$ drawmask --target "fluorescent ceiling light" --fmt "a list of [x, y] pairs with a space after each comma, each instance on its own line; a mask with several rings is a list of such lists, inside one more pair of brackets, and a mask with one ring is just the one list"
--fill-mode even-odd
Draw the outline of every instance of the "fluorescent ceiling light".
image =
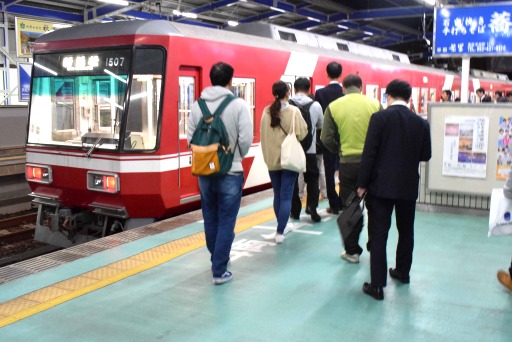
[[348, 27], [343, 25], [337, 25], [339, 28], [347, 30], [345, 29], [348, 29]]
[[364, 31], [365, 34], [371, 36], [373, 36], [373, 33], [368, 31]]
[[129, 3], [128, 1], [120, 0], [97, 0], [100, 2], [112, 4], [123, 6], [125, 6], [129, 5]]
[[307, 17], [307, 19], [313, 21], [318, 22], [322, 22], [320, 20], [315, 18], [309, 17]]
[[197, 14], [195, 13], [186, 12], [182, 12], [181, 15], [184, 17], [195, 19], [197, 18]]
[[231, 20], [227, 22], [229, 26], [236, 27], [234, 26], [238, 26], [239, 23], [235, 21], [231, 21]]
[[436, 0], [425, 0], [423, 1], [429, 5], [434, 6], [435, 6], [436, 2]]
[[278, 11], [282, 13], [284, 13], [287, 11], [274, 7], [270, 6], [272, 7], [269, 8], [275, 11]]
[[71, 27], [73, 26], [72, 24], [64, 23], [55, 23], [54, 25], [53, 23], [53, 28], [58, 29]]
[[181, 16], [189, 18], [195, 19], [197, 18], [197, 14], [189, 12], [181, 12], [178, 10], [173, 10], [173, 14], [179, 16]]

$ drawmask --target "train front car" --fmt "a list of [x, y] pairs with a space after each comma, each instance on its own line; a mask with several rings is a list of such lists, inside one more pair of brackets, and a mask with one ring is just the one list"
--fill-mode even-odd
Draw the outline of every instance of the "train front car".
[[35, 44], [28, 128], [26, 177], [32, 190], [33, 202], [39, 205], [35, 239], [49, 244], [66, 247], [147, 223], [166, 214], [170, 205], [163, 196], [173, 197], [168, 192], [175, 191], [176, 185], [165, 183], [172, 179], [178, 179], [177, 167], [173, 168], [169, 147], [161, 148], [161, 130], [166, 57], [165, 42], [174, 32], [172, 26], [149, 22], [114, 24], [91, 24], [54, 32], [40, 37]]

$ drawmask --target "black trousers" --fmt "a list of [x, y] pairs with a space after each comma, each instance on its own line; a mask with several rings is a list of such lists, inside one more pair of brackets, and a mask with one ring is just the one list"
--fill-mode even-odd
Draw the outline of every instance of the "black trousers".
[[366, 206], [368, 210], [368, 227], [371, 238], [370, 243], [371, 282], [373, 286], [386, 286], [387, 280], [387, 265], [386, 248], [389, 231], [391, 224], [393, 209], [395, 210], [396, 224], [399, 236], [396, 252], [396, 268], [399, 273], [408, 277], [411, 268], [412, 262], [414, 243], [414, 225], [416, 200], [399, 200], [378, 198], [367, 194], [366, 199]]
[[[341, 204], [341, 210], [342, 210], [349, 196], [352, 192], [357, 190], [356, 184], [360, 166], [360, 163], [340, 163], [339, 169], [340, 187], [339, 199]], [[345, 248], [346, 254], [362, 254], [363, 250], [359, 244], [359, 239], [362, 228], [363, 221], [361, 220], [359, 224], [349, 236], [343, 241]]]
[[[307, 206], [311, 212], [315, 212], [318, 205], [319, 195], [319, 170], [317, 165], [316, 154], [306, 154], [306, 171], [304, 174], [304, 180], [307, 186]], [[302, 208], [302, 203], [299, 195], [298, 178], [295, 183], [292, 199], [291, 215], [295, 216], [299, 216]]]
[[339, 163], [339, 154], [330, 152], [324, 147], [323, 153], [323, 157], [325, 173], [327, 194], [329, 203], [329, 207], [335, 211], [339, 211], [341, 207], [339, 196], [336, 190], [335, 178], [335, 174], [336, 168]]

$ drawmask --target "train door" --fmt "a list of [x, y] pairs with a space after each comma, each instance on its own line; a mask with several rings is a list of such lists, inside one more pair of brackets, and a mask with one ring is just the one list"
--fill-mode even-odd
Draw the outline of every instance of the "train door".
[[185, 203], [199, 199], [199, 187], [197, 177], [193, 176], [190, 171], [191, 163], [191, 158], [190, 151], [187, 145], [187, 135], [188, 119], [191, 108], [194, 102], [199, 96], [199, 81], [200, 72], [198, 68], [190, 67], [181, 67], [179, 73], [179, 90], [178, 113], [179, 158], [179, 175], [180, 203]]

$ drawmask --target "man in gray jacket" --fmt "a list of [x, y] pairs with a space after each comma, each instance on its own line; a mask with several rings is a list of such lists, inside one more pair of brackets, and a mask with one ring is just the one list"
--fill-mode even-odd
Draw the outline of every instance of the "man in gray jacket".
[[[234, 146], [234, 157], [230, 171], [225, 176], [202, 176], [198, 177], [201, 196], [201, 204], [207, 248], [211, 254], [213, 282], [216, 286], [232, 280], [232, 273], [227, 270], [231, 246], [235, 236], [234, 229], [241, 201], [244, 178], [242, 163], [242, 159], [248, 152], [253, 140], [253, 125], [250, 118], [248, 107], [242, 98], [237, 98], [231, 101], [220, 115], [229, 137], [230, 146]], [[226, 96], [233, 95], [230, 89], [234, 72], [233, 68], [228, 64], [220, 62], [213, 65], [210, 71], [211, 86], [204, 89], [200, 96], [205, 100], [210, 112], [214, 113]], [[188, 121], [187, 137], [189, 145], [198, 123], [204, 118], [197, 101], [192, 106]]]

